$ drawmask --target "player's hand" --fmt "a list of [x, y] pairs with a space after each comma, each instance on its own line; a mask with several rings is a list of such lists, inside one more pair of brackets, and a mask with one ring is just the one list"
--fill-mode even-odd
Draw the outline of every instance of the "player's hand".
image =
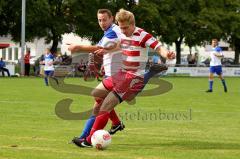
[[103, 48], [96, 50], [94, 53], [98, 55], [103, 55], [107, 53], [107, 50]]
[[41, 65], [45, 64], [45, 61], [41, 61], [39, 62]]
[[175, 59], [176, 55], [173, 51], [168, 51], [167, 55], [167, 59], [169, 59], [170, 60]]
[[73, 52], [77, 52], [78, 50], [78, 45], [74, 44], [66, 44], [69, 45], [68, 48], [69, 51]]

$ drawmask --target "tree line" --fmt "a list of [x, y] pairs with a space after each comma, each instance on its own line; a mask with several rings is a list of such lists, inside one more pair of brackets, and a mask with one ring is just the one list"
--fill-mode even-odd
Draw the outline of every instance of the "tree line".
[[[137, 4], [135, 0], [48, 0], [26, 0], [26, 41], [31, 41], [36, 38], [45, 38], [46, 43], [52, 42], [52, 46], [51, 51], [56, 52], [58, 43], [62, 40], [61, 34], [73, 32], [94, 42], [98, 41], [102, 35], [102, 31], [99, 29], [96, 17], [97, 10], [100, 8], [108, 8], [115, 14], [120, 8], [124, 8], [133, 12], [136, 17], [136, 25], [143, 28], [147, 31], [158, 37], [161, 41], [167, 44], [175, 44], [177, 56], [177, 63], [180, 64], [181, 50], [181, 45], [183, 42], [191, 48], [191, 47], [204, 45], [213, 38], [217, 38], [222, 39], [228, 42], [235, 52], [235, 63], [239, 64], [240, 44], [240, 0], [153, 0], [139, 0]], [[7, 35], [11, 35], [14, 41], [20, 42], [21, 36], [21, 0], [12, 0], [10, 1], [0, 0], [0, 36]]]

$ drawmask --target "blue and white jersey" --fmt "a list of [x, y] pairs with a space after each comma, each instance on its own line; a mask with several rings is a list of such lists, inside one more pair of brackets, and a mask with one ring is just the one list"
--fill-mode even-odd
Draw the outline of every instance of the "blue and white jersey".
[[[104, 54], [103, 59], [103, 64], [106, 76], [111, 76], [117, 72], [121, 67], [122, 56], [121, 51], [115, 51], [117, 52], [107, 53], [109, 54]], [[104, 30], [104, 35], [97, 45], [106, 48], [107, 46], [107, 48], [115, 45], [120, 42], [120, 37], [123, 36], [120, 29], [116, 24], [112, 24], [105, 32]]]
[[214, 47], [216, 48], [212, 48], [212, 51], [210, 53], [211, 62], [210, 60], [210, 66], [218, 66], [222, 65], [221, 62], [221, 57], [218, 57], [213, 54], [216, 54], [223, 55], [222, 50], [219, 46]]
[[154, 64], [158, 64], [160, 59], [161, 58], [157, 55], [153, 55], [152, 58], [153, 65]]
[[50, 52], [48, 55], [47, 53], [44, 57], [45, 66], [44, 67], [44, 71], [53, 71], [54, 69], [53, 63], [54, 59], [54, 57]]

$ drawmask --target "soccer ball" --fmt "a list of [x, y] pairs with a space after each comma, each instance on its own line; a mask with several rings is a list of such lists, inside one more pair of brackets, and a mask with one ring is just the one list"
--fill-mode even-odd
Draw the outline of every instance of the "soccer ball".
[[111, 135], [105, 130], [99, 130], [95, 131], [91, 138], [91, 140], [93, 147], [94, 147], [99, 150], [102, 150], [107, 148], [111, 143]]
[[20, 77], [20, 74], [19, 73], [15, 73], [16, 78], [17, 77]]

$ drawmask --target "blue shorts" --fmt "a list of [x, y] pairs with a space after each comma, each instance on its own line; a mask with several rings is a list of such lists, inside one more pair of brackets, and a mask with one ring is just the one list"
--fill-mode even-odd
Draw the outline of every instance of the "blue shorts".
[[44, 71], [46, 77], [47, 76], [53, 76], [54, 72], [55, 71], [48, 70], [50, 71]]
[[210, 66], [210, 73], [214, 73], [212, 74], [216, 73], [218, 75], [222, 74], [222, 66], [220, 65], [218, 66]]

